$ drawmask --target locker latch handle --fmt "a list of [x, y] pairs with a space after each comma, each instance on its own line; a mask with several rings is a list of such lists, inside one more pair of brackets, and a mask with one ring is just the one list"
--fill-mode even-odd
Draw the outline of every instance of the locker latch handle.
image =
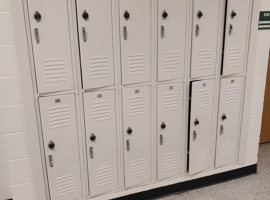
[[86, 42], [87, 41], [87, 37], [86, 28], [84, 26], [82, 29], [83, 39], [83, 41]]
[[200, 124], [199, 120], [196, 118], [194, 122], [195, 127], [196, 126]]
[[53, 161], [53, 156], [51, 155], [49, 155], [48, 159], [49, 157], [49, 164], [51, 168], [54, 166]]
[[193, 141], [197, 139], [197, 133], [194, 129], [193, 134]]
[[127, 151], [130, 151], [130, 141], [128, 140], [127, 139], [126, 144]]
[[39, 11], [35, 11], [34, 16], [34, 20], [35, 18], [36, 22], [40, 22], [42, 17]]
[[227, 119], [227, 117], [224, 113], [221, 118], [222, 120], [223, 121]]
[[229, 35], [232, 35], [233, 30], [233, 26], [234, 25], [230, 24], [229, 29]]
[[200, 20], [201, 17], [203, 17], [203, 13], [200, 9], [197, 14], [197, 16]]
[[232, 9], [231, 17], [232, 19], [237, 16], [237, 13], [233, 10]]
[[164, 143], [164, 138], [162, 134], [160, 136], [160, 145], [163, 145]]
[[197, 38], [199, 36], [200, 28], [198, 24], [196, 25], [195, 34]]
[[167, 126], [166, 125], [163, 121], [161, 124], [161, 129], [166, 129]]
[[84, 11], [82, 15], [82, 17], [84, 20], [88, 20], [89, 16], [88, 12], [85, 10]]
[[161, 39], [164, 39], [165, 35], [165, 28], [163, 24], [161, 27]]
[[134, 131], [130, 128], [132, 127], [128, 127], [127, 132], [128, 135], [131, 135], [133, 132]]
[[94, 158], [94, 154], [93, 147], [91, 147], [89, 148], [90, 154], [90, 158], [93, 159]]
[[127, 40], [128, 35], [127, 31], [127, 27], [125, 26], [124, 25], [123, 30], [124, 40]]
[[34, 31], [36, 43], [37, 44], [41, 43], [40, 42], [39, 32], [38, 28], [35, 28]]
[[52, 151], [55, 147], [55, 143], [52, 141], [50, 141], [48, 145], [48, 146]]
[[96, 136], [93, 132], [90, 136], [90, 141], [94, 142], [96, 140]]
[[222, 124], [220, 127], [220, 134], [221, 136], [224, 132], [224, 126]]
[[167, 19], [168, 15], [167, 11], [164, 10], [162, 14], [162, 17], [164, 20]]

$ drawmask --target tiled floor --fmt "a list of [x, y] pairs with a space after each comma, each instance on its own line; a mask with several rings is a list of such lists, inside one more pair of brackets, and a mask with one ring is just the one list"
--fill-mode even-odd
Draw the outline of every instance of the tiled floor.
[[186, 192], [158, 199], [159, 200], [270, 200], [270, 143], [264, 144], [260, 146], [258, 166], [258, 173], [254, 175], [247, 176], [242, 178], [226, 182], [207, 187]]

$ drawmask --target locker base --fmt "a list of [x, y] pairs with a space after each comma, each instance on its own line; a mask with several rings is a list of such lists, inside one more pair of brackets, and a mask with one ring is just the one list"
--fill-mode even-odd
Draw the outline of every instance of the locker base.
[[178, 192], [183, 191], [194, 189], [207, 186], [226, 181], [242, 177], [248, 175], [252, 174], [257, 173], [257, 164], [253, 165], [251, 165], [246, 167], [218, 174], [216, 174], [209, 176], [189, 181], [179, 183], [164, 187], [157, 188], [150, 190], [130, 195], [114, 199], [117, 200], [139, 200], [137, 199], [144, 200], [151, 199], [164, 196]]

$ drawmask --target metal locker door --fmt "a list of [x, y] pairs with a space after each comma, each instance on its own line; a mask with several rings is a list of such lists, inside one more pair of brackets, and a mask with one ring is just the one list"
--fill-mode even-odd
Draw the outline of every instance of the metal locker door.
[[114, 85], [114, 75], [113, 42], [112, 9], [112, 0], [77, 0], [77, 9], [79, 28], [80, 45], [82, 74], [83, 80], [83, 88], [88, 89], [97, 88]]
[[135, 83], [150, 82], [150, 49], [151, 43], [150, 39], [151, 29], [151, 24], [150, 20], [151, 16], [151, 9], [150, 0], [120, 0], [120, 23], [121, 45], [121, 53], [122, 75], [122, 84], [126, 85]]
[[218, 167], [235, 163], [236, 161], [237, 149], [238, 138], [240, 133], [241, 115], [241, 103], [243, 92], [243, 77], [234, 77], [232, 78], [225, 78], [221, 80], [220, 95], [219, 109], [218, 122], [217, 141], [216, 152], [216, 161], [215, 166]]
[[38, 93], [44, 93], [75, 89], [74, 88], [74, 82], [73, 77], [71, 47], [69, 24], [68, 5], [68, 0], [60, 0], [56, 1], [50, 0], [46, 1], [42, 0], [28, 0], [30, 22], [35, 65], [35, 69], [37, 81]]
[[184, 78], [185, 66], [185, 50], [186, 36], [187, 14], [187, 0], [159, 0], [158, 3], [158, 80], [161, 81]]
[[81, 198], [82, 194], [80, 168], [77, 125], [76, 117], [75, 98], [73, 94], [61, 95], [49, 97], [43, 97], [39, 99], [41, 119], [46, 160], [48, 177], [49, 186], [51, 198], [53, 200], [72, 200]]
[[251, 0], [228, 0], [227, 17], [226, 25], [225, 40], [224, 60], [223, 71], [223, 75], [228, 75], [240, 73], [244, 72], [245, 65], [246, 47], [249, 28], [249, 20], [250, 12]]
[[219, 23], [221, 23], [219, 18], [219, 14], [221, 4], [221, 0], [194, 0], [193, 27], [192, 51], [191, 72], [191, 78], [203, 77], [213, 75], [215, 75], [217, 66], [218, 39], [219, 27]]
[[91, 197], [93, 196], [118, 189], [117, 156], [117, 150], [116, 127], [115, 94], [114, 90], [108, 90], [106, 91], [101, 91], [86, 93], [84, 95], [84, 108], [85, 112], [86, 134], [87, 151], [88, 159], [88, 167], [90, 190]]
[[210, 156], [212, 140], [213, 132], [213, 114], [214, 110], [213, 108], [214, 100], [215, 84], [215, 80], [209, 80], [194, 82], [192, 84], [190, 118], [189, 148], [189, 173], [194, 174], [207, 169], [210, 165]]
[[151, 137], [150, 100], [150, 93], [151, 91], [149, 86], [140, 86], [142, 87], [130, 88], [124, 88], [122, 92], [123, 98], [123, 114], [124, 148], [125, 178], [125, 186], [129, 187], [145, 183], [151, 180]]
[[157, 109], [158, 113], [157, 114], [158, 150], [158, 178], [159, 180], [176, 176], [180, 175], [182, 167], [181, 164], [182, 152], [183, 124], [183, 118], [184, 114], [183, 110], [184, 96], [184, 88], [183, 83], [176, 83], [163, 85], [158, 86], [157, 103], [158, 108]]

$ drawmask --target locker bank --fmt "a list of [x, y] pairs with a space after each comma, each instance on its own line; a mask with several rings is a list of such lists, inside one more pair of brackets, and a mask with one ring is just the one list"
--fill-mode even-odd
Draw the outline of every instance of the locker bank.
[[209, 183], [256, 172], [257, 162], [248, 160], [246, 154], [248, 147], [249, 112], [251, 105], [251, 90], [254, 76], [260, 1], [251, 0], [63, 0], [13, 0], [12, 8], [18, 60], [22, 76], [22, 88], [26, 110], [26, 126], [29, 133], [29, 150], [32, 156], [33, 184], [40, 200], [69, 200], [146, 199], [193, 187], [185, 187], [193, 182], [195, 188], [203, 180]]

